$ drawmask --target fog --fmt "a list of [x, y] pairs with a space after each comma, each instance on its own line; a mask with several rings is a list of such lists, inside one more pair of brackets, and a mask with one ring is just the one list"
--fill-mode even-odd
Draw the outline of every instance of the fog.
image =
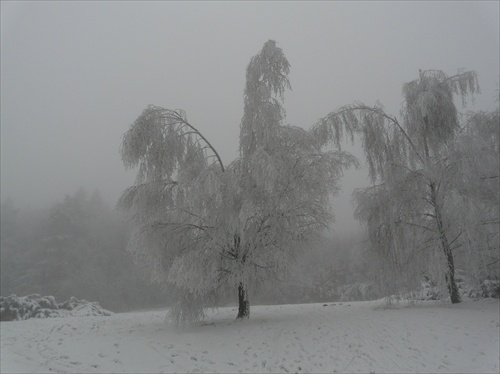
[[[378, 99], [389, 113], [399, 114], [402, 84], [417, 78], [419, 69], [438, 69], [452, 75], [460, 68], [477, 71], [482, 92], [470, 110], [491, 109], [496, 105], [499, 74], [499, 2], [1, 2], [1, 200], [10, 198], [20, 207], [47, 207], [81, 187], [90, 191], [98, 189], [106, 202], [113, 205], [122, 191], [134, 182], [135, 170], [125, 171], [118, 152], [122, 135], [148, 104], [185, 109], [189, 120], [212, 142], [226, 165], [237, 156], [246, 65], [268, 39], [275, 39], [291, 63], [290, 78], [293, 90], [285, 94], [286, 122], [306, 128], [340, 106], [360, 100], [372, 106]], [[343, 182], [343, 191], [335, 202], [338, 229], [348, 229], [355, 226], [349, 197], [353, 189], [367, 184], [366, 170], [347, 172]], [[362, 157], [359, 147], [352, 146], [353, 153]]]

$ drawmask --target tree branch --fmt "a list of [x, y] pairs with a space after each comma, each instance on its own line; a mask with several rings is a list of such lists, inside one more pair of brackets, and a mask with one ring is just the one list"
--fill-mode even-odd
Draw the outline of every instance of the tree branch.
[[192, 129], [196, 134], [202, 138], [215, 155], [218, 161], [222, 171], [223, 173], [225, 170], [222, 161], [218, 153], [208, 140], [204, 137], [202, 133], [193, 126], [182, 117], [177, 111], [173, 111], [174, 115], [173, 114], [174, 119]]

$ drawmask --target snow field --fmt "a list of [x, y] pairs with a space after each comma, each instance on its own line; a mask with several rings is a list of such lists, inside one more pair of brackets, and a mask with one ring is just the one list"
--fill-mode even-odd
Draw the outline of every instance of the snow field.
[[236, 308], [222, 308], [208, 313], [207, 318], [199, 324], [180, 330], [164, 324], [165, 311], [122, 313], [106, 317], [78, 317], [39, 319], [1, 323], [1, 372], [57, 372], [122, 373], [171, 372], [274, 373], [336, 373], [354, 372], [377, 373], [499, 373], [499, 299], [485, 299], [478, 301], [469, 300], [453, 305], [439, 301], [425, 302], [412, 306], [400, 305], [392, 309], [380, 309], [381, 302], [360, 302], [267, 306], [252, 306], [250, 319], [235, 320]]

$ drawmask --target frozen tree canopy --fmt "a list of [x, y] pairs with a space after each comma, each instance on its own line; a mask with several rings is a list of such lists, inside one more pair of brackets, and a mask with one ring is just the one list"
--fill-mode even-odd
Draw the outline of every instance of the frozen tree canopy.
[[181, 110], [172, 110], [151, 106], [144, 110], [123, 137], [121, 156], [126, 167], [139, 167], [136, 184], [124, 192], [119, 203], [135, 225], [128, 248], [149, 272], [153, 280], [178, 291], [178, 303], [171, 311], [171, 317], [177, 322], [195, 320], [203, 315], [203, 309], [216, 304], [218, 296], [238, 291], [239, 307], [238, 317], [249, 316], [248, 294], [266, 286], [285, 273], [295, 253], [317, 237], [334, 220], [328, 204], [330, 196], [339, 191], [338, 183], [344, 169], [358, 164], [353, 156], [336, 148], [330, 140], [315, 129], [308, 130], [283, 124], [285, 113], [282, 103], [285, 91], [291, 88], [288, 76], [290, 66], [281, 49], [270, 39], [250, 62], [247, 68], [244, 96], [244, 114], [241, 122], [239, 157], [229, 164], [224, 164], [215, 149], [201, 132], [188, 122], [186, 114]]
[[[364, 149], [373, 186], [355, 192], [357, 218], [367, 225], [371, 247], [385, 258], [386, 270], [411, 289], [422, 274], [431, 272], [437, 283], [444, 283], [454, 304], [460, 300], [454, 277], [454, 255], [460, 250], [470, 254], [480, 252], [484, 255], [483, 249], [499, 248], [493, 242], [498, 240], [498, 229], [481, 223], [488, 216], [498, 224], [498, 114], [492, 118], [477, 116], [471, 118], [467, 127], [463, 125], [453, 100], [457, 95], [465, 105], [466, 98], [479, 92], [476, 72], [469, 71], [447, 76], [443, 71], [419, 71], [419, 78], [403, 86], [404, 103], [401, 112], [402, 121], [385, 113], [381, 105], [370, 107], [360, 103], [343, 107], [319, 121], [313, 130], [338, 142], [348, 135], [352, 141], [355, 135], [360, 137]], [[471, 132], [479, 132], [478, 142], [470, 138]], [[472, 185], [487, 192], [474, 194]], [[476, 272], [486, 265], [476, 261]], [[492, 181], [497, 185], [492, 189]]]

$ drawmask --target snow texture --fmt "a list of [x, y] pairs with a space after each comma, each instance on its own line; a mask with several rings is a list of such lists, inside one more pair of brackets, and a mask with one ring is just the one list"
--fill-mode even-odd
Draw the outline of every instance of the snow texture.
[[126, 373], [164, 372], [277, 373], [344, 373], [351, 372], [390, 373], [499, 373], [499, 299], [484, 299], [479, 301], [467, 300], [455, 305], [438, 301], [428, 301], [409, 306], [400, 302], [387, 309], [382, 301], [270, 306], [254, 306], [251, 319], [234, 320], [236, 308], [222, 308], [208, 313], [204, 321], [179, 331], [164, 324], [165, 310], [115, 314], [109, 317], [87, 317], [36, 319], [1, 323], [1, 372], [72, 372], [101, 373], [105, 372]]

